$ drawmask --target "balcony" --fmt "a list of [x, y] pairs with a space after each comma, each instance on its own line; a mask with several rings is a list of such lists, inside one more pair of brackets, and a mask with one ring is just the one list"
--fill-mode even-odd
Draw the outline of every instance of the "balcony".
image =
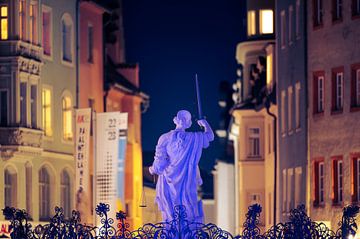
[[31, 43], [19, 40], [7, 40], [3, 41], [0, 41], [0, 57], [1, 57], [21, 56], [35, 60], [40, 62], [41, 61], [42, 51], [42, 47], [35, 45]]

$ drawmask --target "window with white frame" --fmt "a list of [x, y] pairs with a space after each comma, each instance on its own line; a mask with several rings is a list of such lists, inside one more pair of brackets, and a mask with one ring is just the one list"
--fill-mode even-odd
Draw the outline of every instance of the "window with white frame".
[[8, 124], [8, 90], [6, 89], [1, 89], [0, 92], [0, 126], [7, 126]]
[[47, 88], [43, 88], [42, 93], [42, 124], [44, 132], [44, 135], [49, 137], [53, 135], [52, 126], [52, 95], [51, 90]]
[[30, 94], [30, 102], [31, 120], [31, 127], [33, 128], [37, 128], [37, 97], [38, 93], [37, 89], [38, 89], [37, 85], [31, 85]]
[[260, 128], [256, 127], [252, 128], [249, 128], [249, 151], [248, 153], [249, 157], [260, 157]]
[[70, 217], [71, 213], [71, 196], [70, 181], [70, 177], [67, 171], [63, 170], [61, 174], [61, 207], [62, 207], [64, 211], [64, 215], [66, 218]]
[[300, 0], [297, 0], [296, 3], [296, 13], [295, 11], [296, 17], [295, 24], [296, 24], [295, 28], [295, 32], [296, 38], [299, 38], [300, 36]]
[[286, 104], [286, 91], [284, 90], [282, 90], [281, 95], [281, 130], [282, 134], [284, 134], [286, 130], [286, 120], [285, 116]]
[[51, 8], [44, 5], [42, 5], [42, 40], [43, 52], [45, 56], [51, 56], [52, 54], [52, 10]]
[[319, 162], [318, 165], [318, 178], [319, 182], [318, 183], [319, 189], [318, 191], [319, 195], [318, 194], [319, 203], [322, 204], [324, 203], [324, 186], [325, 180], [324, 182], [325, 177], [324, 170], [324, 162]]
[[313, 3], [314, 3], [313, 8], [313, 15], [314, 17], [313, 22], [313, 26], [316, 27], [322, 26], [323, 22], [323, 0], [314, 0]]
[[36, 44], [38, 40], [37, 37], [37, 31], [38, 13], [38, 6], [35, 2], [31, 2], [30, 5], [30, 11], [29, 18], [30, 22], [29, 27], [30, 27], [29, 31], [30, 35], [30, 42], [34, 44]]
[[19, 37], [21, 40], [25, 40], [26, 38], [26, 0], [19, 0]]
[[289, 86], [288, 89], [288, 131], [291, 132], [293, 128], [293, 123], [292, 125], [293, 117], [293, 90], [292, 86]]
[[315, 74], [314, 77], [314, 87], [313, 91], [314, 97], [314, 103], [313, 101], [314, 107], [314, 113], [320, 113], [324, 111], [324, 74], [322, 73], [320, 74]]
[[27, 82], [20, 82], [20, 125], [22, 126], [26, 126], [27, 122]]
[[3, 40], [7, 40], [8, 38], [8, 6], [4, 5], [0, 5], [0, 39]]
[[247, 12], [247, 28], [248, 36], [252, 36], [256, 34], [256, 14], [255, 10], [252, 10]]
[[40, 220], [48, 220], [50, 216], [50, 176], [47, 169], [44, 167], [42, 167], [39, 172], [39, 214]]
[[62, 28], [62, 60], [66, 62], [73, 62], [73, 22], [71, 16], [67, 13], [65, 13], [62, 18], [61, 22]]
[[293, 38], [293, 16], [294, 18], [293, 11], [293, 7], [291, 4], [289, 7], [289, 16], [288, 23], [289, 21], [288, 26], [288, 32], [289, 44], [293, 44], [292, 43], [294, 39]]
[[16, 171], [10, 168], [6, 168], [4, 172], [4, 206], [7, 207], [17, 207], [17, 176]]
[[335, 97], [335, 107], [332, 108], [335, 110], [341, 110], [343, 107], [343, 72], [337, 72], [335, 76], [335, 96], [332, 97]]
[[300, 118], [300, 97], [301, 83], [299, 82], [297, 82], [295, 86], [295, 125], [296, 129], [299, 129], [301, 127]]
[[274, 30], [273, 23], [273, 10], [269, 9], [263, 9], [259, 11], [260, 19], [260, 34], [272, 34]]
[[337, 180], [338, 186], [337, 190], [338, 196], [338, 202], [343, 202], [343, 164], [342, 160], [338, 160], [337, 163]]
[[72, 104], [71, 99], [69, 96], [65, 96], [62, 100], [62, 105], [63, 123], [63, 139], [66, 140], [72, 140], [73, 136], [72, 127]]
[[281, 14], [280, 22], [281, 26], [281, 34], [280, 38], [281, 42], [281, 47], [284, 48], [286, 44], [286, 21], [285, 10], [282, 10], [280, 14]]

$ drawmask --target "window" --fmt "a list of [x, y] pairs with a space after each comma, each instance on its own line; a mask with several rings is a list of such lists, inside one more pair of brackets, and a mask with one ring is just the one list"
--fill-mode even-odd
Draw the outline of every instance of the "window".
[[266, 9], [268, 10], [260, 10], [260, 34], [272, 34], [273, 32], [273, 10]]
[[37, 30], [38, 12], [38, 5], [35, 3], [31, 2], [30, 7], [30, 25], [29, 23], [30, 30], [29, 28], [30, 36], [30, 42], [34, 44], [36, 44], [38, 40], [37, 37]]
[[343, 107], [343, 67], [339, 67], [337, 68], [333, 68], [332, 71], [332, 111], [342, 111]]
[[256, 13], [253, 9], [252, 11], [248, 11], [247, 16], [247, 26], [248, 36], [251, 36], [256, 34]]
[[316, 72], [314, 73], [313, 86], [313, 110], [314, 114], [324, 112], [324, 94], [325, 96], [324, 89], [324, 72], [322, 71], [320, 72]]
[[31, 127], [33, 128], [37, 128], [37, 94], [38, 96], [37, 89], [37, 85], [31, 85], [30, 99], [31, 109]]
[[292, 123], [293, 107], [293, 89], [291, 85], [289, 88], [288, 86], [288, 130], [290, 134], [292, 131], [293, 126]]
[[7, 126], [8, 124], [8, 92], [5, 88], [5, 90], [0, 90], [0, 126]]
[[333, 192], [332, 194], [333, 204], [338, 204], [343, 202], [343, 163], [341, 155], [340, 157], [334, 157], [332, 162], [333, 166], [333, 181], [332, 179]]
[[67, 96], [65, 97], [63, 97], [62, 102], [63, 122], [63, 139], [66, 140], [72, 140], [73, 136], [72, 127], [72, 107], [71, 98]]
[[352, 0], [352, 6], [351, 4], [352, 12], [352, 16], [360, 16], [360, 0]]
[[323, 0], [313, 0], [313, 26], [316, 27], [321, 27], [323, 24]]
[[31, 165], [27, 164], [25, 169], [26, 179], [26, 210], [31, 216], [32, 212], [32, 169]]
[[332, 0], [332, 18], [333, 22], [337, 21], [341, 21], [342, 19], [342, 0]]
[[43, 52], [45, 56], [51, 56], [52, 54], [52, 12], [51, 8], [48, 7], [43, 5], [42, 8], [42, 36]]
[[293, 168], [289, 168], [288, 170], [287, 168], [287, 212], [291, 212], [289, 211], [294, 208], [293, 192], [294, 188], [293, 179]]
[[62, 26], [62, 60], [66, 62], [70, 62], [70, 64], [73, 60], [73, 56], [72, 55], [73, 51], [72, 47], [73, 43], [73, 22], [70, 15], [66, 13], [65, 13], [62, 18], [62, 22], [61, 20]]
[[283, 11], [285, 10], [281, 11], [281, 47], [284, 48], [286, 44], [286, 24], [285, 11]]
[[4, 172], [4, 198], [5, 208], [6, 206], [13, 207], [17, 207], [17, 176], [16, 171], [10, 168], [6, 168]]
[[281, 130], [282, 134], [285, 134], [286, 128], [286, 123], [285, 125], [286, 121], [285, 115], [286, 103], [286, 92], [284, 89], [281, 93]]
[[68, 173], [64, 170], [61, 174], [61, 207], [63, 208], [64, 212], [64, 216], [67, 218], [71, 216], [71, 200], [70, 182], [70, 178]]
[[3, 5], [1, 6], [0, 4], [0, 38], [1, 40], [5, 40], [8, 39], [8, 7]]
[[289, 6], [289, 26], [288, 30], [289, 44], [292, 44], [293, 40], [293, 16], [294, 18], [293, 13], [293, 6], [291, 6], [293, 5]]
[[25, 82], [21, 82], [20, 85], [20, 125], [22, 126], [26, 126], [27, 122], [27, 83]]
[[299, 82], [297, 82], [295, 86], [295, 125], [296, 129], [300, 129], [301, 125], [300, 120], [300, 97], [301, 83]]
[[351, 108], [360, 107], [360, 64], [355, 64], [351, 66]]
[[88, 27], [88, 61], [89, 63], [93, 63], [93, 50], [94, 42], [93, 31], [93, 27], [94, 26], [90, 25]]
[[21, 40], [25, 40], [26, 38], [26, 1], [24, 0], [19, 0], [19, 37]]
[[53, 132], [52, 131], [52, 123], [51, 104], [51, 93], [50, 89], [43, 89], [42, 92], [42, 124], [44, 131], [44, 135], [49, 137], [52, 136]]
[[295, 191], [295, 199], [294, 203], [295, 207], [296, 207], [302, 203], [301, 199], [302, 181], [302, 168], [300, 167], [296, 167], [295, 170], [295, 185], [294, 183]]
[[269, 51], [266, 57], [266, 82], [268, 86], [272, 84], [273, 80], [273, 50], [271, 49], [270, 53]]
[[355, 157], [352, 157], [352, 165], [353, 163], [352, 172], [352, 201], [355, 202], [359, 202], [360, 200], [360, 155], [356, 155]]
[[285, 169], [283, 169], [282, 174], [283, 172], [282, 177], [283, 175], [282, 180], [283, 182], [282, 183], [283, 187], [282, 185], [282, 202], [283, 200], [282, 208], [282, 212], [286, 212], [287, 206], [287, 199], [286, 201], [287, 195], [287, 170]]
[[316, 206], [325, 204], [324, 203], [324, 194], [325, 196], [324, 189], [325, 177], [324, 166], [324, 162], [322, 161], [318, 161], [314, 163], [314, 174], [315, 196], [314, 205]]
[[39, 172], [39, 214], [40, 220], [48, 220], [50, 216], [50, 177], [48, 172], [46, 168], [42, 167]]
[[295, 30], [296, 38], [299, 38], [300, 36], [300, 0], [297, 0], [296, 3], [296, 26]]
[[260, 128], [249, 128], [249, 157], [260, 157]]

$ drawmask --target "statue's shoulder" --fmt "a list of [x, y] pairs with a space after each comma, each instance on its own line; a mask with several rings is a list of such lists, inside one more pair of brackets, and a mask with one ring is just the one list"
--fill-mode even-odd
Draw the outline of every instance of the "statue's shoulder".
[[172, 135], [173, 133], [174, 132], [170, 131], [166, 133], [165, 133], [160, 136], [158, 141], [158, 145], [165, 145], [168, 141]]

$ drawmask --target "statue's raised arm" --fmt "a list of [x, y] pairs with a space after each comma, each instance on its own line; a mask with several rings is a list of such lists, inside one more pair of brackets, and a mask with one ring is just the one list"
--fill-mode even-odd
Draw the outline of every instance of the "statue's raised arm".
[[203, 119], [197, 121], [200, 126], [203, 127], [203, 131], [195, 132], [187, 132], [186, 129], [190, 127], [192, 123], [190, 111], [182, 110], [177, 113], [173, 120], [176, 126], [174, 130], [164, 134], [160, 137], [157, 145], [153, 164], [149, 169], [151, 174], [159, 175], [158, 181], [156, 187], [156, 199], [159, 209], [162, 213], [163, 219], [168, 221], [173, 219], [175, 205], [182, 205], [186, 207], [187, 218], [191, 221], [203, 222], [203, 213], [201, 201], [198, 201], [197, 192], [197, 188], [202, 182], [199, 171], [198, 165], [203, 149], [208, 147], [210, 142], [214, 139], [214, 134], [210, 126], [207, 121]]

